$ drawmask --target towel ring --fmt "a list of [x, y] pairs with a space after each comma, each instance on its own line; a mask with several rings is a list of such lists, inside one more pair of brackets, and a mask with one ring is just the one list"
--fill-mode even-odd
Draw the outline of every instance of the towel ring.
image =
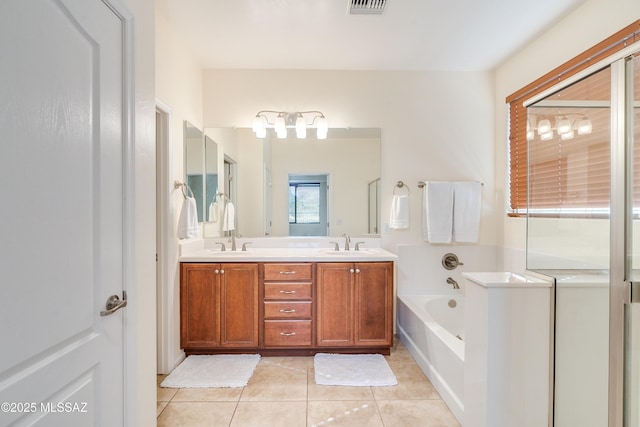
[[[426, 182], [422, 181], [418, 181], [417, 186], [421, 189], [425, 187], [426, 186]], [[481, 186], [484, 186], [484, 182], [479, 182]]]
[[399, 188], [406, 188], [407, 192], [407, 194], [410, 194], [410, 190], [409, 187], [404, 184], [403, 181], [398, 181], [395, 186], [393, 190], [393, 194], [395, 195], [396, 193], [396, 189]]
[[176, 180], [175, 182], [174, 180], [174, 189], [176, 189], [180, 187], [184, 198], [186, 199], [188, 198], [187, 194], [185, 190], [186, 189], [190, 192], [190, 197], [195, 198], [194, 194], [190, 187], [185, 183], [180, 182]]

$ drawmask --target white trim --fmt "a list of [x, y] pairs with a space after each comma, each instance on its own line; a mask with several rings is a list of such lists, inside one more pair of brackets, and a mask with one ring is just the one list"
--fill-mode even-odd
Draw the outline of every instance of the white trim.
[[172, 315], [174, 306], [173, 281], [175, 274], [175, 257], [172, 237], [173, 235], [173, 212], [171, 208], [172, 175], [171, 164], [171, 154], [172, 150], [170, 137], [171, 115], [171, 108], [156, 98], [156, 113], [161, 114], [161, 120], [156, 126], [158, 133], [156, 137], [156, 152], [157, 200], [156, 204], [157, 216], [157, 241], [156, 245], [157, 263], [157, 370], [159, 374], [169, 373], [175, 366], [175, 358], [173, 352], [175, 347], [174, 332], [175, 328], [174, 319]]
[[534, 96], [523, 101], [522, 106], [527, 107], [572, 84], [603, 68], [609, 66], [616, 61], [637, 52], [640, 48], [640, 42], [637, 42], [609, 56], [587, 68], [579, 72], [557, 84], [539, 93]]
[[612, 108], [611, 115], [612, 119], [611, 128], [611, 181], [610, 260], [609, 307], [609, 359], [608, 426], [613, 427], [623, 425], [624, 380], [625, 321], [624, 310], [627, 295], [625, 281], [626, 230], [625, 218], [626, 196], [626, 175], [625, 124], [626, 120], [625, 91], [625, 61], [621, 57], [611, 64], [611, 102]]
[[122, 21], [123, 75], [123, 186], [123, 290], [127, 292], [128, 308], [123, 311], [123, 397], [123, 425], [132, 426], [136, 425], [137, 413], [135, 403], [138, 390], [135, 369], [137, 360], [136, 331], [136, 318], [134, 314], [138, 310], [137, 299], [137, 288], [135, 284], [136, 267], [135, 246], [135, 120], [136, 116], [135, 97], [135, 29], [134, 16], [121, 0], [101, 0]]

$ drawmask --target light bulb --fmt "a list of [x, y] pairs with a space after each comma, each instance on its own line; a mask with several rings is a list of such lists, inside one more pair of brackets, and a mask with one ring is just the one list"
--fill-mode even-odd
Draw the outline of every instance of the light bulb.
[[572, 132], [572, 128], [571, 123], [569, 119], [564, 118], [564, 119], [559, 120], [557, 123], [557, 130], [558, 134], [564, 134]]
[[262, 119], [258, 114], [256, 117], [254, 117], [252, 125], [252, 130], [257, 134], [260, 130], [265, 128]]
[[286, 124], [284, 116], [280, 115], [275, 119], [275, 126], [274, 126], [276, 133], [281, 133], [284, 131], [286, 136]]
[[569, 132], [567, 132], [560, 135], [562, 140], [569, 140], [574, 138], [575, 134], [576, 133], [572, 130]]
[[550, 131], [540, 134], [540, 139], [544, 141], [549, 140], [551, 140], [553, 137], [553, 132], [552, 130], [548, 130]]
[[534, 139], [535, 135], [534, 131], [530, 130], [528, 130], [526, 134], [526, 137], [527, 141], [530, 141]]
[[578, 124], [578, 134], [581, 135], [590, 134], [592, 131], [592, 124], [590, 120], [586, 118], [583, 118]]
[[327, 138], [328, 128], [328, 124], [327, 119], [323, 116], [318, 118], [317, 125], [317, 139], [325, 139]]
[[551, 125], [550, 120], [546, 119], [542, 119], [544, 120], [539, 121], [537, 129], [538, 133], [541, 137], [543, 134], [546, 134], [551, 131]]
[[277, 138], [282, 139], [287, 138], [287, 132], [286, 127], [280, 130], [276, 130], [276, 134]]
[[296, 120], [296, 126], [295, 124], [297, 138], [302, 139], [306, 138], [306, 123], [304, 117], [301, 115], [299, 115]]

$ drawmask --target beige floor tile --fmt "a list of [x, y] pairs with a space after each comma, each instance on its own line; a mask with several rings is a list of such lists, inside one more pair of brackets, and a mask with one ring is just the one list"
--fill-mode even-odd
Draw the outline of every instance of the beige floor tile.
[[377, 401], [378, 405], [385, 427], [459, 427], [460, 425], [443, 401], [439, 400], [392, 400], [388, 401]]
[[395, 364], [414, 364], [416, 363], [412, 356], [403, 344], [398, 340], [397, 341], [392, 350], [390, 355], [385, 357], [390, 366], [392, 366]]
[[173, 400], [171, 399], [175, 396], [179, 389], [173, 388], [165, 388], [158, 386], [157, 389], [157, 401], [167, 402]]
[[312, 401], [335, 400], [373, 400], [374, 397], [370, 387], [355, 387], [319, 385], [315, 383], [315, 375], [313, 367], [311, 365], [308, 376], [308, 400]]
[[239, 402], [236, 410], [230, 425], [232, 427], [263, 427], [267, 426], [272, 427], [294, 427], [306, 425], [306, 402], [293, 402], [282, 401], [280, 402]]
[[416, 364], [396, 364], [392, 369], [398, 381], [398, 385], [389, 387], [371, 387], [376, 400], [399, 400], [442, 399], [421, 370]]
[[168, 404], [168, 402], [164, 401], [157, 401], [157, 415], [155, 416], [159, 417], [162, 412]]
[[241, 401], [307, 401], [307, 363], [303, 360], [294, 360], [292, 361], [269, 361], [269, 363], [261, 363], [256, 369], [248, 384], [245, 388], [240, 398]]
[[308, 405], [307, 426], [312, 427], [327, 426], [370, 427], [383, 426], [382, 419], [380, 415], [375, 401], [309, 401]]
[[244, 388], [240, 387], [238, 388], [187, 388], [179, 389], [172, 400], [173, 402], [182, 401], [232, 401], [237, 402]]
[[157, 427], [168, 427], [187, 426], [192, 427], [209, 426], [228, 426], [234, 413], [237, 403], [233, 402], [169, 402], [158, 418], [157, 423]]

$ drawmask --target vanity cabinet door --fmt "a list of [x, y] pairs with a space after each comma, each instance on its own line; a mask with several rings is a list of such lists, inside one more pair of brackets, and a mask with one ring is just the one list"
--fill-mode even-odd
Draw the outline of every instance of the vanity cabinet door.
[[353, 312], [354, 290], [353, 282], [354, 268], [353, 263], [317, 263], [317, 346], [351, 346], [354, 342], [354, 327]]
[[355, 263], [355, 299], [354, 303], [355, 329], [355, 345], [364, 346], [391, 346], [393, 330], [393, 264], [388, 262], [372, 262], [368, 263]]
[[364, 263], [319, 263], [317, 269], [317, 345], [327, 347], [335, 346], [374, 347], [388, 347], [392, 345], [393, 317], [393, 264], [389, 262], [368, 262]]
[[220, 264], [220, 311], [221, 347], [258, 347], [258, 282], [258, 264], [247, 264]]
[[181, 263], [181, 289], [180, 293], [181, 319], [180, 329], [181, 333], [181, 348], [195, 350], [226, 348], [258, 348], [258, 264]]
[[219, 301], [220, 289], [220, 284], [218, 279], [219, 265], [206, 263], [199, 264], [195, 263], [181, 263], [181, 273], [180, 301], [181, 313], [180, 332], [181, 348], [211, 348], [220, 346], [220, 305]]

